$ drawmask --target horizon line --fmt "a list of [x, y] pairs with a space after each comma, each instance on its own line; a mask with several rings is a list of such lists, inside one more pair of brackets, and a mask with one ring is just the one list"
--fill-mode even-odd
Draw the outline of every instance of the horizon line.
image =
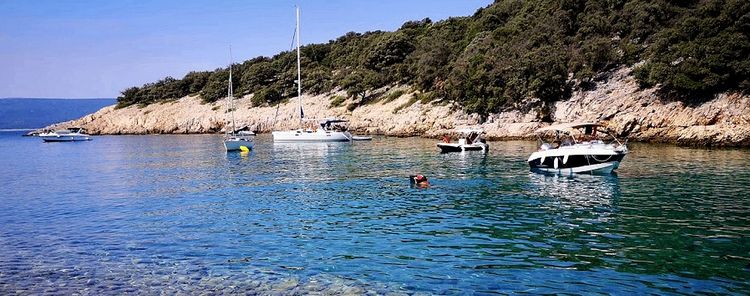
[[0, 100], [11, 99], [16, 99], [37, 100], [99, 100], [110, 99], [115, 100], [118, 98], [96, 97], [81, 97], [75, 98], [55, 97], [0, 97]]

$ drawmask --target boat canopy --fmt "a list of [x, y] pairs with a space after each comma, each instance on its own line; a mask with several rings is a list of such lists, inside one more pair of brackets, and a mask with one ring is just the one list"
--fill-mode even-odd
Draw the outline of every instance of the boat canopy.
[[571, 123], [566, 123], [553, 125], [536, 130], [537, 134], [538, 133], [549, 131], [555, 131], [568, 132], [575, 129], [591, 127], [600, 127], [604, 125], [594, 122], [573, 122]]
[[[321, 128], [325, 130], [330, 130], [332, 126], [333, 128], [338, 123], [342, 123], [347, 122], [347, 120], [332, 118], [324, 118], [326, 119], [322, 119], [319, 123]], [[343, 128], [339, 127], [335, 129], [341, 129]]]

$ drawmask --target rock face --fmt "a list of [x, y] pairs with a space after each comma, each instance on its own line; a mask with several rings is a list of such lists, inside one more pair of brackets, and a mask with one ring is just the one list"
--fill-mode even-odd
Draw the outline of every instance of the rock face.
[[[660, 142], [701, 146], [750, 146], [750, 97], [739, 94], [722, 94], [704, 103], [694, 106], [660, 98], [655, 89], [640, 89], [629, 68], [622, 68], [609, 73], [607, 81], [596, 83], [592, 90], [575, 92], [571, 99], [554, 103], [550, 117], [556, 123], [579, 121], [602, 121], [620, 137], [626, 137], [631, 141]], [[490, 115], [480, 125], [481, 117], [475, 114], [466, 114], [454, 105], [426, 104], [414, 100], [414, 94], [407, 93], [391, 101], [383, 99], [379, 102], [362, 105], [350, 112], [346, 106], [352, 103], [350, 98], [339, 107], [330, 107], [330, 101], [339, 93], [303, 97], [306, 118], [336, 117], [350, 120], [349, 128], [357, 133], [399, 136], [417, 136], [438, 137], [457, 127], [476, 126], [484, 128], [490, 139], [531, 139], [535, 129], [551, 124], [541, 121], [538, 112], [509, 111]], [[79, 126], [94, 134], [210, 133], [224, 130], [231, 119], [226, 100], [203, 105], [198, 97], [185, 97], [175, 101], [153, 104], [142, 108], [135, 106], [118, 109], [110, 106], [79, 119], [54, 125], [48, 128]], [[246, 126], [260, 132], [299, 128], [299, 115], [297, 99], [276, 106], [251, 108], [250, 95], [235, 100], [234, 118], [238, 128]], [[314, 126], [314, 120], [306, 123]]]

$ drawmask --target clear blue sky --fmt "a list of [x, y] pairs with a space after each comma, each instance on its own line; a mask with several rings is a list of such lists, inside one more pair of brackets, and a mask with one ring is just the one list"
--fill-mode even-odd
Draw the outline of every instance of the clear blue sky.
[[116, 97], [124, 88], [149, 82], [168, 76], [179, 78], [191, 70], [211, 70], [228, 64], [228, 44], [232, 44], [236, 62], [262, 55], [271, 55], [289, 49], [294, 28], [294, 4], [300, 5], [302, 14], [301, 35], [303, 44], [326, 42], [350, 31], [395, 30], [408, 20], [418, 20], [428, 17], [435, 21], [449, 17], [471, 15], [479, 8], [490, 4], [493, 0], [380, 0], [376, 1], [308, 0], [295, 1], [279, 0], [196, 1], [188, 0], [151, 1], [135, 0], [91, 1], [23, 0], [1, 0], [0, 5], [0, 97], [66, 97], [71, 98]]

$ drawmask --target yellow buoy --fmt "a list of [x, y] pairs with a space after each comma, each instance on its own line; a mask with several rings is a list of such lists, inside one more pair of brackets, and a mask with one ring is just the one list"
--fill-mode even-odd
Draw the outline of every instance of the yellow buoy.
[[241, 152], [248, 152], [251, 150], [247, 147], [245, 146], [241, 146], [239, 147]]

